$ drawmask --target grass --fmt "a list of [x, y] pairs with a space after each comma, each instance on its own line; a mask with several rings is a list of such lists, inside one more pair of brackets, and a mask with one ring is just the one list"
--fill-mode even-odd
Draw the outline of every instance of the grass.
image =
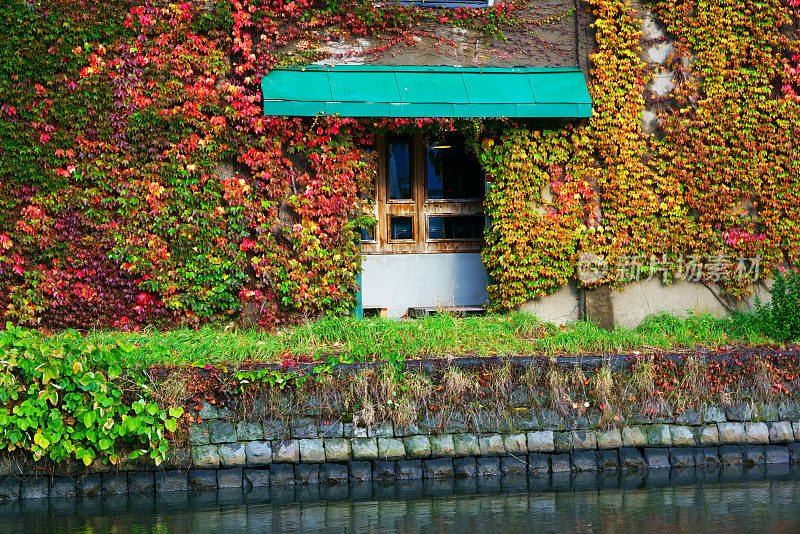
[[93, 342], [108, 344], [120, 341], [134, 347], [128, 356], [127, 365], [235, 364], [247, 361], [277, 362], [285, 357], [316, 356], [335, 353], [353, 355], [358, 360], [382, 360], [393, 354], [402, 354], [408, 359], [436, 356], [491, 355], [571, 354], [716, 348], [733, 345], [770, 343], [769, 339], [760, 334], [745, 321], [733, 318], [717, 319], [709, 315], [696, 315], [683, 319], [667, 315], [652, 316], [636, 328], [621, 328], [609, 333], [590, 323], [581, 322], [564, 327], [538, 321], [535, 317], [520, 313], [460, 318], [445, 314], [434, 315], [417, 321], [403, 321], [380, 319], [329, 318], [275, 332], [262, 331], [233, 326], [207, 326], [199, 329], [147, 330], [139, 332], [96, 331], [85, 334]]

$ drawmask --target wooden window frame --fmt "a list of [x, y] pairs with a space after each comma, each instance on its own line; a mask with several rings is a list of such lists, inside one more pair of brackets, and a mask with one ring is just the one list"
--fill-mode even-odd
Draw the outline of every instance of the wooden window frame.
[[[361, 245], [363, 254], [449, 253], [454, 252], [481, 252], [485, 242], [483, 238], [474, 239], [429, 239], [428, 216], [452, 216], [465, 215], [484, 216], [483, 199], [428, 199], [427, 167], [425, 159], [426, 154], [423, 134], [420, 132], [410, 135], [411, 179], [411, 200], [389, 200], [388, 175], [387, 140], [386, 135], [376, 135], [375, 147], [379, 154], [377, 180], [375, 186], [375, 202], [377, 222], [374, 241], [362, 241]], [[389, 219], [393, 216], [408, 216], [412, 217], [413, 240], [390, 240]]]

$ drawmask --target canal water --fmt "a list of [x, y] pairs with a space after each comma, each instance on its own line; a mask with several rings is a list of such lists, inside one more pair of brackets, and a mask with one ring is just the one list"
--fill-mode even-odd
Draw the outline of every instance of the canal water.
[[657, 470], [639, 474], [590, 474], [524, 479], [473, 479], [431, 483], [411, 482], [389, 485], [363, 484], [341, 487], [300, 487], [276, 490], [228, 491], [147, 496], [116, 496], [99, 499], [59, 500], [33, 500], [0, 504], [0, 533], [200, 533], [211, 532], [306, 533], [377, 532], [382, 534], [401, 533], [560, 533], [583, 532], [647, 534], [652, 533], [800, 533], [800, 468], [785, 466], [759, 466], [753, 469], [727, 468], [721, 471]]

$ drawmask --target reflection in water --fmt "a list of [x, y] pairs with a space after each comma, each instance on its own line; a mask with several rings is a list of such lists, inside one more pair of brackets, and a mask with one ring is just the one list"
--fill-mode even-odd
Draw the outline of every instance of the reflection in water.
[[274, 532], [278, 533], [345, 532], [417, 533], [424, 532], [488, 533], [547, 532], [657, 533], [664, 532], [718, 533], [735, 532], [800, 532], [800, 470], [786, 466], [761, 466], [750, 470], [737, 468], [720, 471], [658, 470], [640, 474], [587, 474], [525, 479], [473, 479], [432, 483], [410, 482], [387, 486], [363, 484], [346, 487], [301, 487], [278, 490], [229, 491], [151, 496], [125, 496], [79, 501], [42, 500], [0, 505], [0, 533], [33, 532], [116, 532], [123, 533]]

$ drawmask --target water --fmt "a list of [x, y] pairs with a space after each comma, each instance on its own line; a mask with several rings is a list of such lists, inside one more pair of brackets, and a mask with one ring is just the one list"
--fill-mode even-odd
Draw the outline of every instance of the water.
[[653, 533], [800, 533], [800, 470], [783, 466], [762, 466], [752, 469], [727, 469], [722, 471], [660, 470], [646, 474], [557, 476], [553, 478], [468, 480], [437, 483], [408, 482], [387, 486], [363, 484], [347, 487], [302, 487], [286, 490], [222, 491], [197, 494], [107, 497], [100, 500], [36, 500], [0, 505], [0, 533], [44, 532], [61, 533], [166, 533], [239, 532], [312, 533], [316, 532], [445, 533], [589, 532], [646, 534]]

